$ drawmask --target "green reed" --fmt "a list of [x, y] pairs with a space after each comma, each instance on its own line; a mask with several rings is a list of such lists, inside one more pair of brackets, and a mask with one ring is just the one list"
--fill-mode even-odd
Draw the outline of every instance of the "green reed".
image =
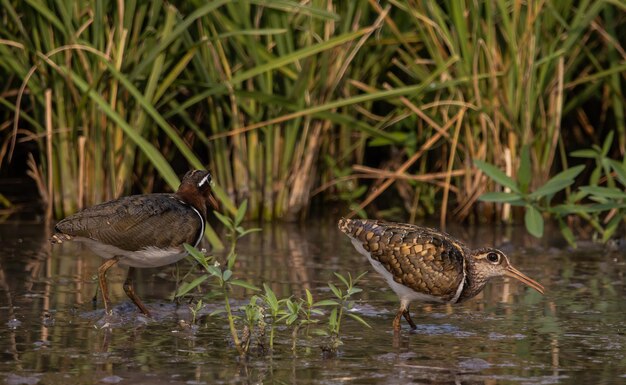
[[[438, 215], [443, 226], [448, 217], [479, 219], [495, 207], [495, 217], [509, 221], [513, 214], [509, 204], [481, 205], [481, 215], [473, 218], [479, 195], [496, 187], [471, 162], [476, 159], [494, 164], [515, 180], [524, 147], [529, 149], [532, 190], [544, 185], [553, 175], [580, 161], [569, 153], [590, 141], [598, 146], [613, 126], [615, 133], [608, 158], [621, 158], [626, 150], [623, 89], [624, 57], [619, 26], [625, 17], [623, 4], [609, 1], [454, 1], [309, 1], [218, 0], [204, 4], [176, 1], [171, 2], [35, 1], [2, 0], [0, 35], [0, 75], [7, 80], [0, 95], [0, 129], [5, 133], [0, 152], [0, 165], [7, 167], [14, 144], [37, 143], [28, 166], [54, 216], [60, 217], [79, 208], [137, 190], [150, 190], [162, 180], [174, 189], [186, 168], [210, 168], [216, 180], [215, 190], [226, 211], [234, 214], [237, 202], [249, 201], [249, 218], [299, 218], [306, 215], [315, 196], [322, 201], [344, 201], [364, 216], [364, 207], [394, 217]], [[376, 201], [382, 193], [393, 196], [392, 205]], [[214, 245], [219, 246], [216, 235], [210, 234]]]

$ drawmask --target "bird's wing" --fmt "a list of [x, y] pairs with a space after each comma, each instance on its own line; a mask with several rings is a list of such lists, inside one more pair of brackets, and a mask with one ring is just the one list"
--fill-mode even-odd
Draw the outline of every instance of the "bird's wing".
[[183, 243], [195, 244], [199, 237], [202, 229], [202, 218], [192, 207], [178, 200], [172, 194], [152, 194], [125, 197], [88, 208], [59, 222], [56, 227], [57, 231], [68, 235], [88, 238], [117, 247], [124, 250], [135, 251], [151, 246], [162, 248], [173, 247], [181, 247]]
[[451, 300], [456, 294], [458, 288], [464, 278], [464, 250], [461, 244], [446, 234], [418, 226], [401, 224], [387, 224], [379, 222], [377, 226], [371, 226], [360, 234], [359, 238], [363, 243], [363, 247], [371, 253], [372, 258], [380, 262], [385, 269], [391, 273], [395, 281], [408, 287], [417, 292], [438, 297], [445, 301]]

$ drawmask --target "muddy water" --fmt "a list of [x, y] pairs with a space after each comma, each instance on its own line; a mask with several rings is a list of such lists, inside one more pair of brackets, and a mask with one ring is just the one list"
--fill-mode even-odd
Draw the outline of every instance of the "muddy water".
[[[274, 353], [240, 359], [230, 343], [226, 319], [221, 315], [208, 315], [224, 303], [209, 300], [197, 318], [196, 327], [181, 327], [180, 321], [193, 322], [187, 303], [177, 304], [168, 299], [176, 286], [176, 275], [186, 273], [192, 264], [184, 261], [171, 268], [140, 270], [136, 277], [138, 293], [155, 315], [150, 320], [138, 314], [121, 289], [126, 270], [116, 268], [110, 271], [110, 289], [116, 317], [106, 325], [100, 301], [94, 310], [91, 300], [96, 288], [94, 273], [102, 260], [77, 246], [67, 245], [51, 248], [47, 241], [49, 233], [43, 225], [12, 222], [0, 225], [0, 378], [7, 384], [217, 384], [221, 383], [352, 384], [595, 384], [626, 383], [626, 289], [624, 283], [626, 264], [625, 250], [609, 251], [597, 246], [582, 245], [577, 251], [527, 238], [521, 229], [498, 230], [453, 228], [448, 230], [473, 245], [496, 244], [508, 253], [515, 266], [547, 287], [545, 297], [519, 284], [502, 280], [491, 283], [479, 297], [456, 307], [413, 304], [412, 312], [419, 329], [410, 333], [405, 323], [399, 337], [392, 334], [391, 323], [399, 301], [330, 220], [303, 227], [274, 224], [241, 240], [235, 275], [255, 284], [268, 283], [280, 297], [301, 297], [307, 287], [318, 300], [332, 297], [326, 283], [335, 281], [332, 272], [354, 273], [371, 270], [359, 286], [364, 291], [356, 295], [355, 311], [373, 326], [370, 330], [350, 318], [342, 323], [342, 344], [336, 357], [326, 357], [321, 351], [322, 338], [299, 336], [295, 355], [291, 351], [291, 333], [282, 324], [277, 332]], [[233, 306], [242, 305], [252, 292], [237, 289], [233, 294]]]

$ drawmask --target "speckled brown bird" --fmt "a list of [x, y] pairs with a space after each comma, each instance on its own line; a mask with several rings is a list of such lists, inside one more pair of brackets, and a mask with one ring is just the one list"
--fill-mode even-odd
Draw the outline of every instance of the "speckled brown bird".
[[504, 253], [498, 249], [490, 248], [470, 249], [462, 243], [447, 234], [437, 230], [409, 224], [388, 222], [376, 220], [346, 219], [342, 218], [338, 223], [339, 229], [349, 237], [357, 251], [366, 256], [376, 271], [384, 277], [389, 285], [399, 297], [401, 304], [393, 322], [394, 331], [400, 330], [400, 322], [402, 315], [414, 330], [416, 327], [410, 316], [409, 306], [412, 301], [455, 304], [470, 299], [479, 293], [490, 279], [503, 276], [515, 278], [543, 294], [545, 288], [513, 267]]
[[217, 202], [211, 192], [211, 174], [204, 170], [192, 170], [185, 175], [176, 193], [172, 194], [167, 193], [138, 195], [124, 197], [87, 208], [58, 222], [55, 228], [56, 232], [51, 239], [52, 243], [60, 243], [71, 240], [86, 244], [93, 252], [107, 260], [98, 268], [98, 277], [106, 313], [111, 315], [106, 279], [106, 271], [116, 264], [129, 266], [129, 271], [123, 287], [126, 293], [144, 315], [151, 315], [134, 291], [132, 277], [134, 268], [158, 267], [176, 262], [186, 256], [183, 245], [187, 243], [196, 246], [202, 239], [209, 207], [217, 208]]

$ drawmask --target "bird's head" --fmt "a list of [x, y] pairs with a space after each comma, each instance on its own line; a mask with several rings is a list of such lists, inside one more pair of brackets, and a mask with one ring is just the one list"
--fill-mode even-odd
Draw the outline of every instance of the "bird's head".
[[207, 170], [191, 170], [185, 174], [177, 191], [176, 195], [184, 201], [192, 205], [201, 211], [205, 216], [210, 206], [211, 207], [216, 210], [220, 207], [212, 192], [212, 176]]
[[544, 287], [536, 281], [530, 278], [512, 266], [506, 255], [500, 250], [492, 248], [484, 248], [471, 251], [471, 257], [473, 264], [473, 270], [477, 280], [485, 283], [492, 278], [500, 277], [504, 276], [513, 278], [521, 282], [538, 291], [539, 293], [544, 294]]

